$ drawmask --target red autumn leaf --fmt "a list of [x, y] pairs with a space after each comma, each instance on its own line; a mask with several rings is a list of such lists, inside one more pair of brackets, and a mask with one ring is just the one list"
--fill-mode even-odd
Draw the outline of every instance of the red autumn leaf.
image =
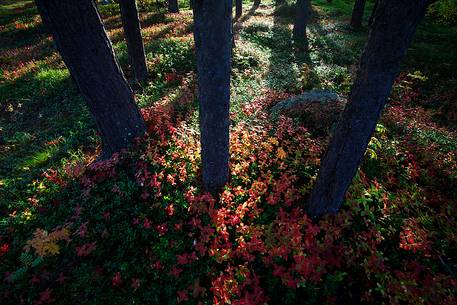
[[132, 278], [131, 281], [131, 286], [135, 292], [140, 286], [140, 280], [137, 278]]
[[118, 287], [118, 286], [122, 285], [122, 280], [120, 272], [115, 272], [117, 273], [113, 276], [112, 280], [112, 284], [114, 287]]
[[47, 288], [47, 289], [40, 293], [40, 297], [39, 298], [35, 303], [36, 305], [47, 304], [53, 302], [54, 300], [51, 295], [52, 291], [50, 288]]
[[187, 290], [181, 290], [177, 292], [177, 299], [178, 303], [180, 303], [184, 301], [187, 301], [188, 299], [188, 294]]

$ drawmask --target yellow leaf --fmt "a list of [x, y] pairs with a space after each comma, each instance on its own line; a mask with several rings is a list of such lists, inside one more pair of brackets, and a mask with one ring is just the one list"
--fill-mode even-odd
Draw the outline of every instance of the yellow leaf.
[[50, 242], [52, 243], [47, 243], [45, 247], [44, 248], [45, 252], [47, 252], [51, 255], [55, 255], [59, 254], [60, 249], [58, 245], [56, 243]]
[[278, 147], [277, 156], [278, 158], [282, 160], [287, 156], [287, 154], [283, 149], [281, 146], [279, 149]]
[[64, 227], [63, 228], [57, 229], [50, 233], [46, 231], [41, 229], [37, 229], [34, 233], [34, 237], [26, 243], [24, 250], [28, 251], [32, 248], [34, 248], [37, 255], [44, 257], [48, 255], [56, 255], [60, 253], [60, 249], [57, 242], [63, 240], [69, 240], [70, 232], [68, 228]]
[[269, 140], [270, 143], [274, 145], [278, 145], [279, 144], [277, 139], [273, 137], [270, 137]]
[[47, 188], [46, 187], [43, 182], [45, 181], [41, 181], [38, 186], [38, 189], [42, 190]]

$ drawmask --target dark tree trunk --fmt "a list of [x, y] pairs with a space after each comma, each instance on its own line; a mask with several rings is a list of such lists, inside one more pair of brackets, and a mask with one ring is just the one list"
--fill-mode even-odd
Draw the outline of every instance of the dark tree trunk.
[[168, 9], [169, 13], [177, 13], [179, 12], [178, 1], [179, 0], [168, 0]]
[[236, 13], [235, 15], [237, 18], [241, 16], [242, 14], [242, 0], [235, 0], [236, 9]]
[[135, 103], [131, 89], [128, 85], [115, 57], [111, 43], [106, 33], [100, 17], [92, 0], [35, 0], [45, 25], [52, 33], [55, 44], [95, 119], [103, 141], [103, 157], [109, 157], [113, 153], [127, 147], [135, 137], [142, 137], [145, 131], [145, 125], [142, 117]]
[[353, 29], [357, 29], [361, 27], [362, 25], [362, 23], [364, 11], [366, 0], [356, 0], [354, 6], [352, 13], [352, 16], [350, 24]]
[[335, 213], [340, 209], [346, 192], [358, 168], [366, 150], [369, 141], [374, 131], [382, 110], [391, 91], [393, 83], [418, 24], [425, 12], [428, 2], [427, 0], [380, 0], [376, 12], [375, 22], [369, 36], [367, 44], [360, 60], [357, 75], [352, 88], [348, 103], [333, 135], [326, 153], [323, 158], [316, 183], [310, 197], [307, 208], [308, 212], [311, 216], [316, 217], [329, 213]]
[[378, 4], [379, 0], [376, 0], [374, 4], [374, 6], [369, 19], [368, 24], [371, 27], [372, 26], [375, 14]]
[[307, 46], [307, 38], [306, 29], [310, 12], [311, 7], [310, 0], [297, 0], [296, 5], [296, 12], [293, 30], [293, 40], [304, 43]]
[[202, 177], [205, 190], [214, 193], [221, 189], [228, 180], [229, 172], [228, 162], [229, 158], [229, 114], [230, 92], [231, 53], [232, 41], [232, 0], [194, 0], [193, 4], [194, 18], [194, 34], [197, 58], [198, 86], [198, 95], [200, 111], [201, 148], [202, 166]]
[[124, 33], [127, 45], [130, 61], [136, 81], [142, 81], [146, 79], [147, 75], [147, 69], [144, 48], [139, 17], [135, 0], [120, 0], [119, 2], [123, 25]]

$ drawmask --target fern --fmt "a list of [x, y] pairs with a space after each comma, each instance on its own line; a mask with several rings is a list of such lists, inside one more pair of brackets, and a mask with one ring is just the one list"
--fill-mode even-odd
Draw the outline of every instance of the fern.
[[22, 266], [27, 268], [31, 267], [34, 261], [32, 254], [28, 252], [24, 252], [20, 255], [19, 260], [21, 262]]

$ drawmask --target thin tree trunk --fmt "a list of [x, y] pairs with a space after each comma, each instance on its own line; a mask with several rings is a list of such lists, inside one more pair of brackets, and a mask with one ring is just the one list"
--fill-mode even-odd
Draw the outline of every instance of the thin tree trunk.
[[236, 13], [235, 15], [237, 18], [241, 16], [242, 14], [242, 0], [235, 0], [236, 9]]
[[228, 166], [229, 156], [229, 114], [230, 92], [231, 53], [232, 41], [232, 0], [194, 0], [193, 4], [194, 18], [194, 34], [197, 58], [198, 86], [198, 95], [200, 110], [201, 149], [202, 165], [202, 179], [205, 190], [213, 193], [218, 191], [228, 180], [229, 170]]
[[375, 14], [378, 4], [379, 0], [376, 0], [372, 11], [369, 19], [368, 24], [371, 27], [372, 26]]
[[123, 25], [124, 33], [127, 45], [129, 57], [136, 81], [142, 81], [146, 79], [147, 75], [147, 69], [144, 48], [139, 17], [135, 0], [120, 0], [119, 2]]
[[113, 49], [96, 8], [93, 0], [35, 0], [44, 23], [52, 34], [55, 44], [87, 104], [97, 124], [103, 143], [103, 157], [107, 157], [127, 147], [135, 137], [141, 137], [145, 131], [145, 125], [142, 117], [135, 103], [131, 89], [128, 85], [115, 57]]
[[296, 5], [296, 12], [293, 30], [293, 40], [301, 42], [306, 46], [307, 44], [307, 38], [306, 29], [308, 21], [310, 14], [310, 0], [297, 0]]
[[177, 13], [179, 12], [178, 1], [179, 0], [168, 0], [168, 9], [169, 13]]
[[308, 213], [314, 218], [329, 213], [335, 213], [340, 209], [346, 192], [360, 164], [383, 108], [392, 88], [393, 83], [419, 22], [425, 13], [426, 8], [429, 1], [425, 0], [380, 0], [376, 12], [375, 22], [369, 36], [367, 44], [360, 60], [357, 75], [350, 94], [349, 101], [334, 133], [320, 167], [319, 174], [307, 206]]
[[356, 0], [354, 6], [352, 13], [352, 16], [350, 24], [353, 29], [357, 29], [361, 27], [362, 25], [362, 23], [364, 11], [366, 0]]

